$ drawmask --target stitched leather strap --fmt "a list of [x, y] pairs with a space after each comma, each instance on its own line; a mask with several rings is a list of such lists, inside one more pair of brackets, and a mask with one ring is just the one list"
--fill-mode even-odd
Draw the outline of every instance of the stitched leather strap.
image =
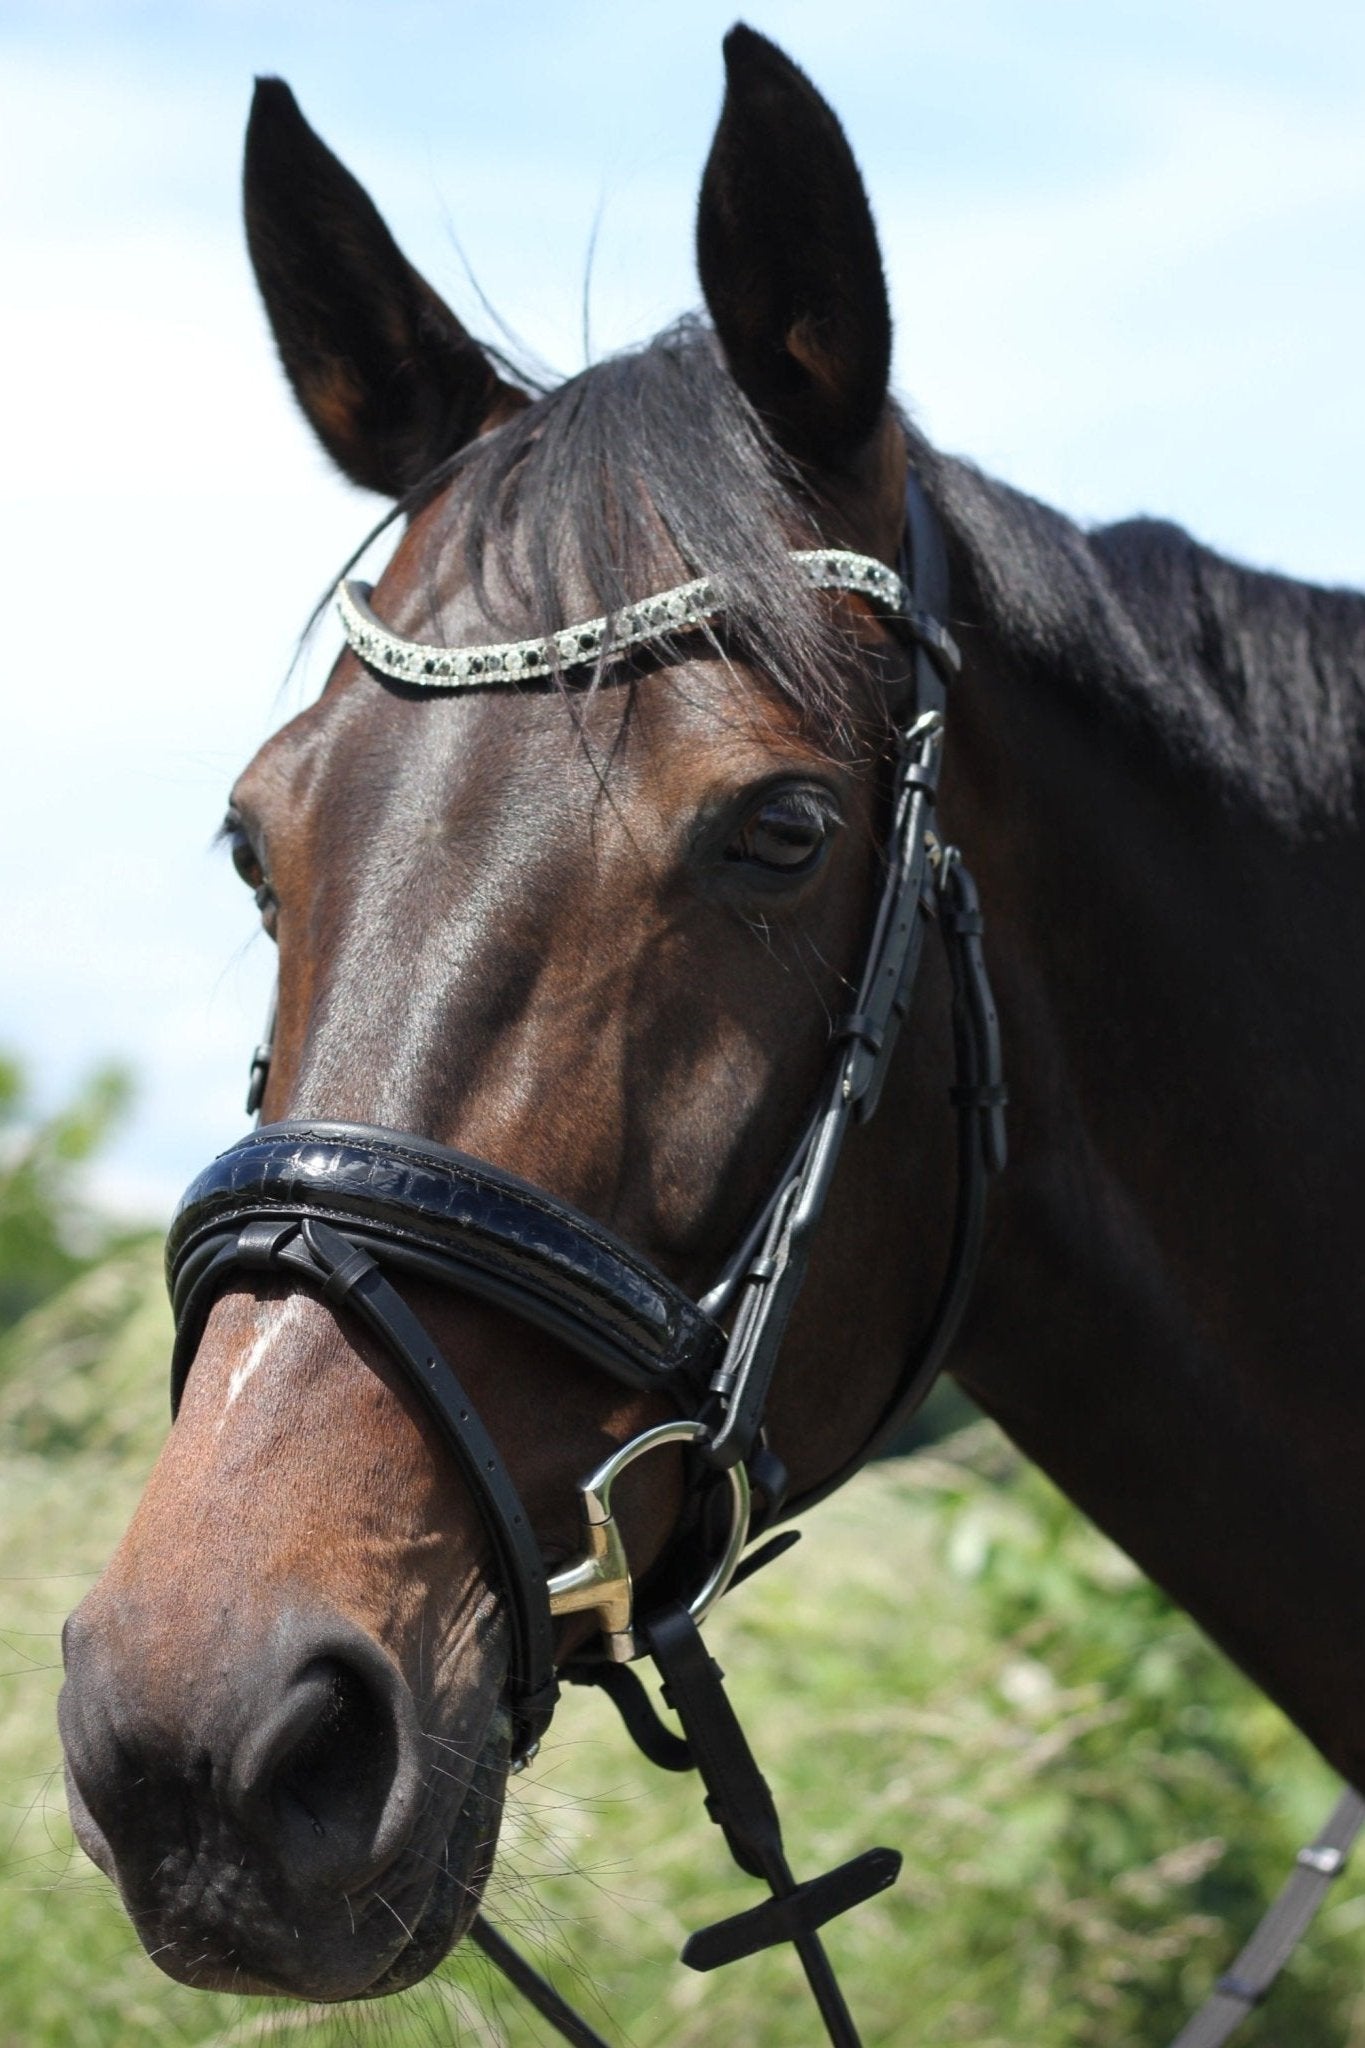
[[510, 1474], [454, 1370], [424, 1327], [364, 1247], [317, 1217], [298, 1222], [254, 1219], [216, 1249], [209, 1271], [215, 1293], [234, 1270], [282, 1272], [311, 1286], [334, 1309], [355, 1314], [373, 1331], [433, 1417], [469, 1491], [496, 1556], [511, 1622], [512, 1642], [507, 1695], [515, 1724], [514, 1755], [527, 1755], [548, 1725], [558, 1696], [545, 1569], [537, 1541]]
[[1350, 1850], [1365, 1823], [1365, 1799], [1347, 1787], [1316, 1839], [1299, 1853], [1291, 1876], [1203, 2007], [1188, 2021], [1171, 2048], [1221, 2048], [1272, 1987], [1321, 1905], [1330, 1885], [1345, 1865]]
[[859, 2038], [816, 1930], [825, 1920], [894, 1883], [902, 1861], [894, 1850], [875, 1850], [806, 1885], [798, 1885], [787, 1862], [776, 1808], [723, 1687], [723, 1678], [685, 1607], [672, 1603], [644, 1625], [649, 1648], [664, 1680], [665, 1700], [677, 1714], [707, 1792], [706, 1807], [742, 1870], [767, 1882], [774, 1896], [758, 1907], [699, 1931], [684, 1945], [682, 1961], [704, 1971], [773, 1943], [794, 1943], [833, 2048], [859, 2048]]
[[574, 1683], [593, 1686], [604, 1692], [620, 1714], [625, 1729], [645, 1757], [659, 1768], [678, 1773], [694, 1768], [695, 1762], [688, 1744], [667, 1728], [656, 1712], [642, 1682], [631, 1665], [603, 1662], [591, 1665], [567, 1666], [564, 1674]]

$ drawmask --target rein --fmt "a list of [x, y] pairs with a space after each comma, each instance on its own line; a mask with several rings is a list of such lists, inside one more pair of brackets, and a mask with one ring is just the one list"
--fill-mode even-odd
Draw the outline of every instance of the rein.
[[[533, 1757], [565, 1680], [602, 1687], [646, 1756], [668, 1770], [696, 1768], [734, 1861], [769, 1889], [761, 1903], [691, 1935], [681, 1960], [702, 1972], [782, 1942], [795, 1945], [833, 2048], [858, 2048], [858, 2036], [818, 1935], [828, 1921], [895, 1882], [900, 1854], [878, 1847], [803, 1883], [790, 1870], [774, 1805], [698, 1627], [723, 1592], [797, 1541], [795, 1531], [774, 1535], [741, 1563], [745, 1543], [837, 1488], [904, 1428], [937, 1380], [965, 1309], [980, 1256], [987, 1180], [1007, 1159], [999, 1030], [982, 951], [980, 901], [959, 853], [939, 839], [934, 813], [948, 691], [960, 659], [945, 626], [949, 578], [941, 529], [912, 471], [899, 569], [840, 550], [800, 550], [793, 558], [811, 585], [863, 594], [912, 651], [913, 705], [898, 731], [884, 876], [852, 1009], [835, 1024], [817, 1103], [761, 1214], [707, 1294], [695, 1302], [608, 1228], [503, 1169], [401, 1131], [300, 1119], [258, 1126], [194, 1180], [173, 1221], [166, 1256], [176, 1323], [171, 1404], [177, 1406], [212, 1303], [237, 1272], [272, 1273], [365, 1322], [426, 1406], [468, 1486], [494, 1546], [513, 1635], [508, 1684], [514, 1772]], [[770, 1386], [846, 1133], [875, 1112], [931, 924], [944, 943], [951, 975], [958, 1160], [955, 1217], [945, 1276], [927, 1330], [869, 1438], [834, 1477], [795, 1499], [763, 1431]], [[666, 1393], [679, 1418], [641, 1433], [580, 1482], [584, 1552], [550, 1576], [510, 1475], [454, 1370], [393, 1283], [391, 1275], [420, 1277], [508, 1308], [624, 1384]], [[724, 590], [701, 579], [548, 638], [469, 649], [432, 648], [397, 638], [370, 610], [366, 586], [343, 583], [337, 602], [351, 648], [371, 670], [413, 687], [520, 688], [702, 624], [724, 608]], [[610, 1496], [621, 1470], [659, 1447], [687, 1445], [685, 1527], [658, 1572], [670, 1592], [640, 1611]], [[590, 2048], [606, 2044], [480, 1915], [470, 1937], [566, 2041]], [[1296, 1876], [1317, 1879], [1303, 1925], [1344, 1854], [1342, 1807]], [[600, 1642], [555, 1669], [553, 1619], [584, 1610], [597, 1616]], [[1240, 2018], [1266, 1964], [1246, 1951], [1222, 1999]], [[652, 1658], [682, 1737], [661, 1722], [630, 1662]], [[249, 1111], [260, 1108], [274, 1029], [253, 1056]], [[1177, 2048], [1215, 2048], [1227, 2033], [1183, 2033]]]

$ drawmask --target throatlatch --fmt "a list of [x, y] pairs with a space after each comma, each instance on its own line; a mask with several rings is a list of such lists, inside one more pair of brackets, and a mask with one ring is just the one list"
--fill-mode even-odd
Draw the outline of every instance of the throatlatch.
[[[774, 1804], [697, 1627], [725, 1587], [776, 1557], [796, 1536], [781, 1534], [739, 1562], [747, 1538], [833, 1490], [902, 1427], [931, 1390], [961, 1319], [979, 1256], [987, 1176], [1006, 1162], [999, 1032], [981, 948], [981, 913], [970, 875], [936, 831], [935, 804], [947, 692], [959, 656], [944, 625], [948, 570], [939, 526], [914, 474], [909, 476], [900, 570], [835, 549], [796, 556], [811, 584], [863, 594], [913, 650], [913, 706], [898, 735], [882, 886], [853, 1006], [832, 1028], [829, 1064], [813, 1112], [770, 1198], [708, 1295], [694, 1303], [612, 1231], [503, 1169], [402, 1132], [332, 1122], [262, 1125], [208, 1167], [187, 1193], [169, 1234], [168, 1266], [177, 1323], [173, 1399], [177, 1401], [211, 1304], [239, 1269], [283, 1275], [364, 1321], [416, 1389], [453, 1454], [493, 1541], [513, 1631], [509, 1683], [514, 1769], [532, 1756], [557, 1700], [552, 1618], [591, 1610], [601, 1641], [562, 1667], [562, 1676], [606, 1690], [644, 1754], [667, 1769], [697, 1769], [711, 1814], [741, 1870], [767, 1884], [767, 1899], [690, 1937], [682, 1961], [705, 1972], [777, 1944], [794, 1944], [834, 2048], [858, 2048], [858, 2037], [819, 1937], [827, 1921], [893, 1884], [902, 1860], [894, 1849], [874, 1848], [822, 1876], [798, 1883], [788, 1863]], [[948, 1268], [928, 1330], [866, 1445], [833, 1480], [794, 1501], [763, 1430], [773, 1373], [846, 1135], [875, 1112], [930, 924], [946, 946], [953, 990], [959, 1188]], [[430, 1279], [510, 1308], [622, 1382], [667, 1393], [681, 1416], [626, 1444], [581, 1484], [585, 1552], [550, 1578], [511, 1477], [453, 1369], [391, 1281], [390, 1273]], [[530, 687], [562, 670], [692, 626], [721, 608], [724, 594], [704, 579], [547, 640], [451, 652], [397, 640], [351, 589], [341, 609], [353, 650], [376, 672], [430, 688]], [[666, 1442], [688, 1444], [688, 1532], [661, 1563], [662, 1603], [641, 1614], [611, 1504], [611, 1486], [623, 1466]], [[605, 2048], [597, 2035], [485, 1920], [476, 1920], [472, 1938], [565, 2039], [584, 2048]], [[654, 1659], [682, 1735], [664, 1726], [628, 1663], [643, 1653]], [[253, 1056], [251, 1108], [259, 1108], [269, 1072], [269, 1040]], [[752, 1498], [762, 1500], [761, 1525], [749, 1523]]]

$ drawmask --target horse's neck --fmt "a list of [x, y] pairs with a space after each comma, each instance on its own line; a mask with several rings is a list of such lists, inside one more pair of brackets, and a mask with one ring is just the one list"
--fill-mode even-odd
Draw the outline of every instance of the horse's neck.
[[[1192, 758], [1188, 733], [1107, 678], [1088, 692], [984, 635], [959, 705], [944, 817], [979, 868], [1014, 1095], [1011, 1168], [997, 1195], [994, 1235], [977, 1306], [957, 1358], [961, 1378], [1030, 1453], [1254, 1674], [1350, 1775], [1365, 1775], [1358, 1703], [1365, 1679], [1358, 1456], [1365, 1447], [1365, 1304], [1361, 1282], [1359, 1162], [1365, 1143], [1365, 976], [1354, 943], [1365, 863], [1349, 816], [1309, 837]], [[1126, 622], [1113, 612], [1099, 623], [1096, 663], [1114, 660]], [[1086, 603], [1085, 564], [1069, 560], [1056, 581]]]

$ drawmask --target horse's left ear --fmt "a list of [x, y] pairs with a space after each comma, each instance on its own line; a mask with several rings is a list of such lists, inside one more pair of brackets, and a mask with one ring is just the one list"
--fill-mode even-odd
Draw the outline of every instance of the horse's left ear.
[[785, 447], [804, 464], [844, 468], [873, 434], [887, 398], [892, 327], [876, 233], [860, 174], [837, 117], [799, 69], [771, 41], [739, 24], [724, 39], [728, 90], [702, 182], [697, 225], [698, 268], [705, 300], [736, 380]]

